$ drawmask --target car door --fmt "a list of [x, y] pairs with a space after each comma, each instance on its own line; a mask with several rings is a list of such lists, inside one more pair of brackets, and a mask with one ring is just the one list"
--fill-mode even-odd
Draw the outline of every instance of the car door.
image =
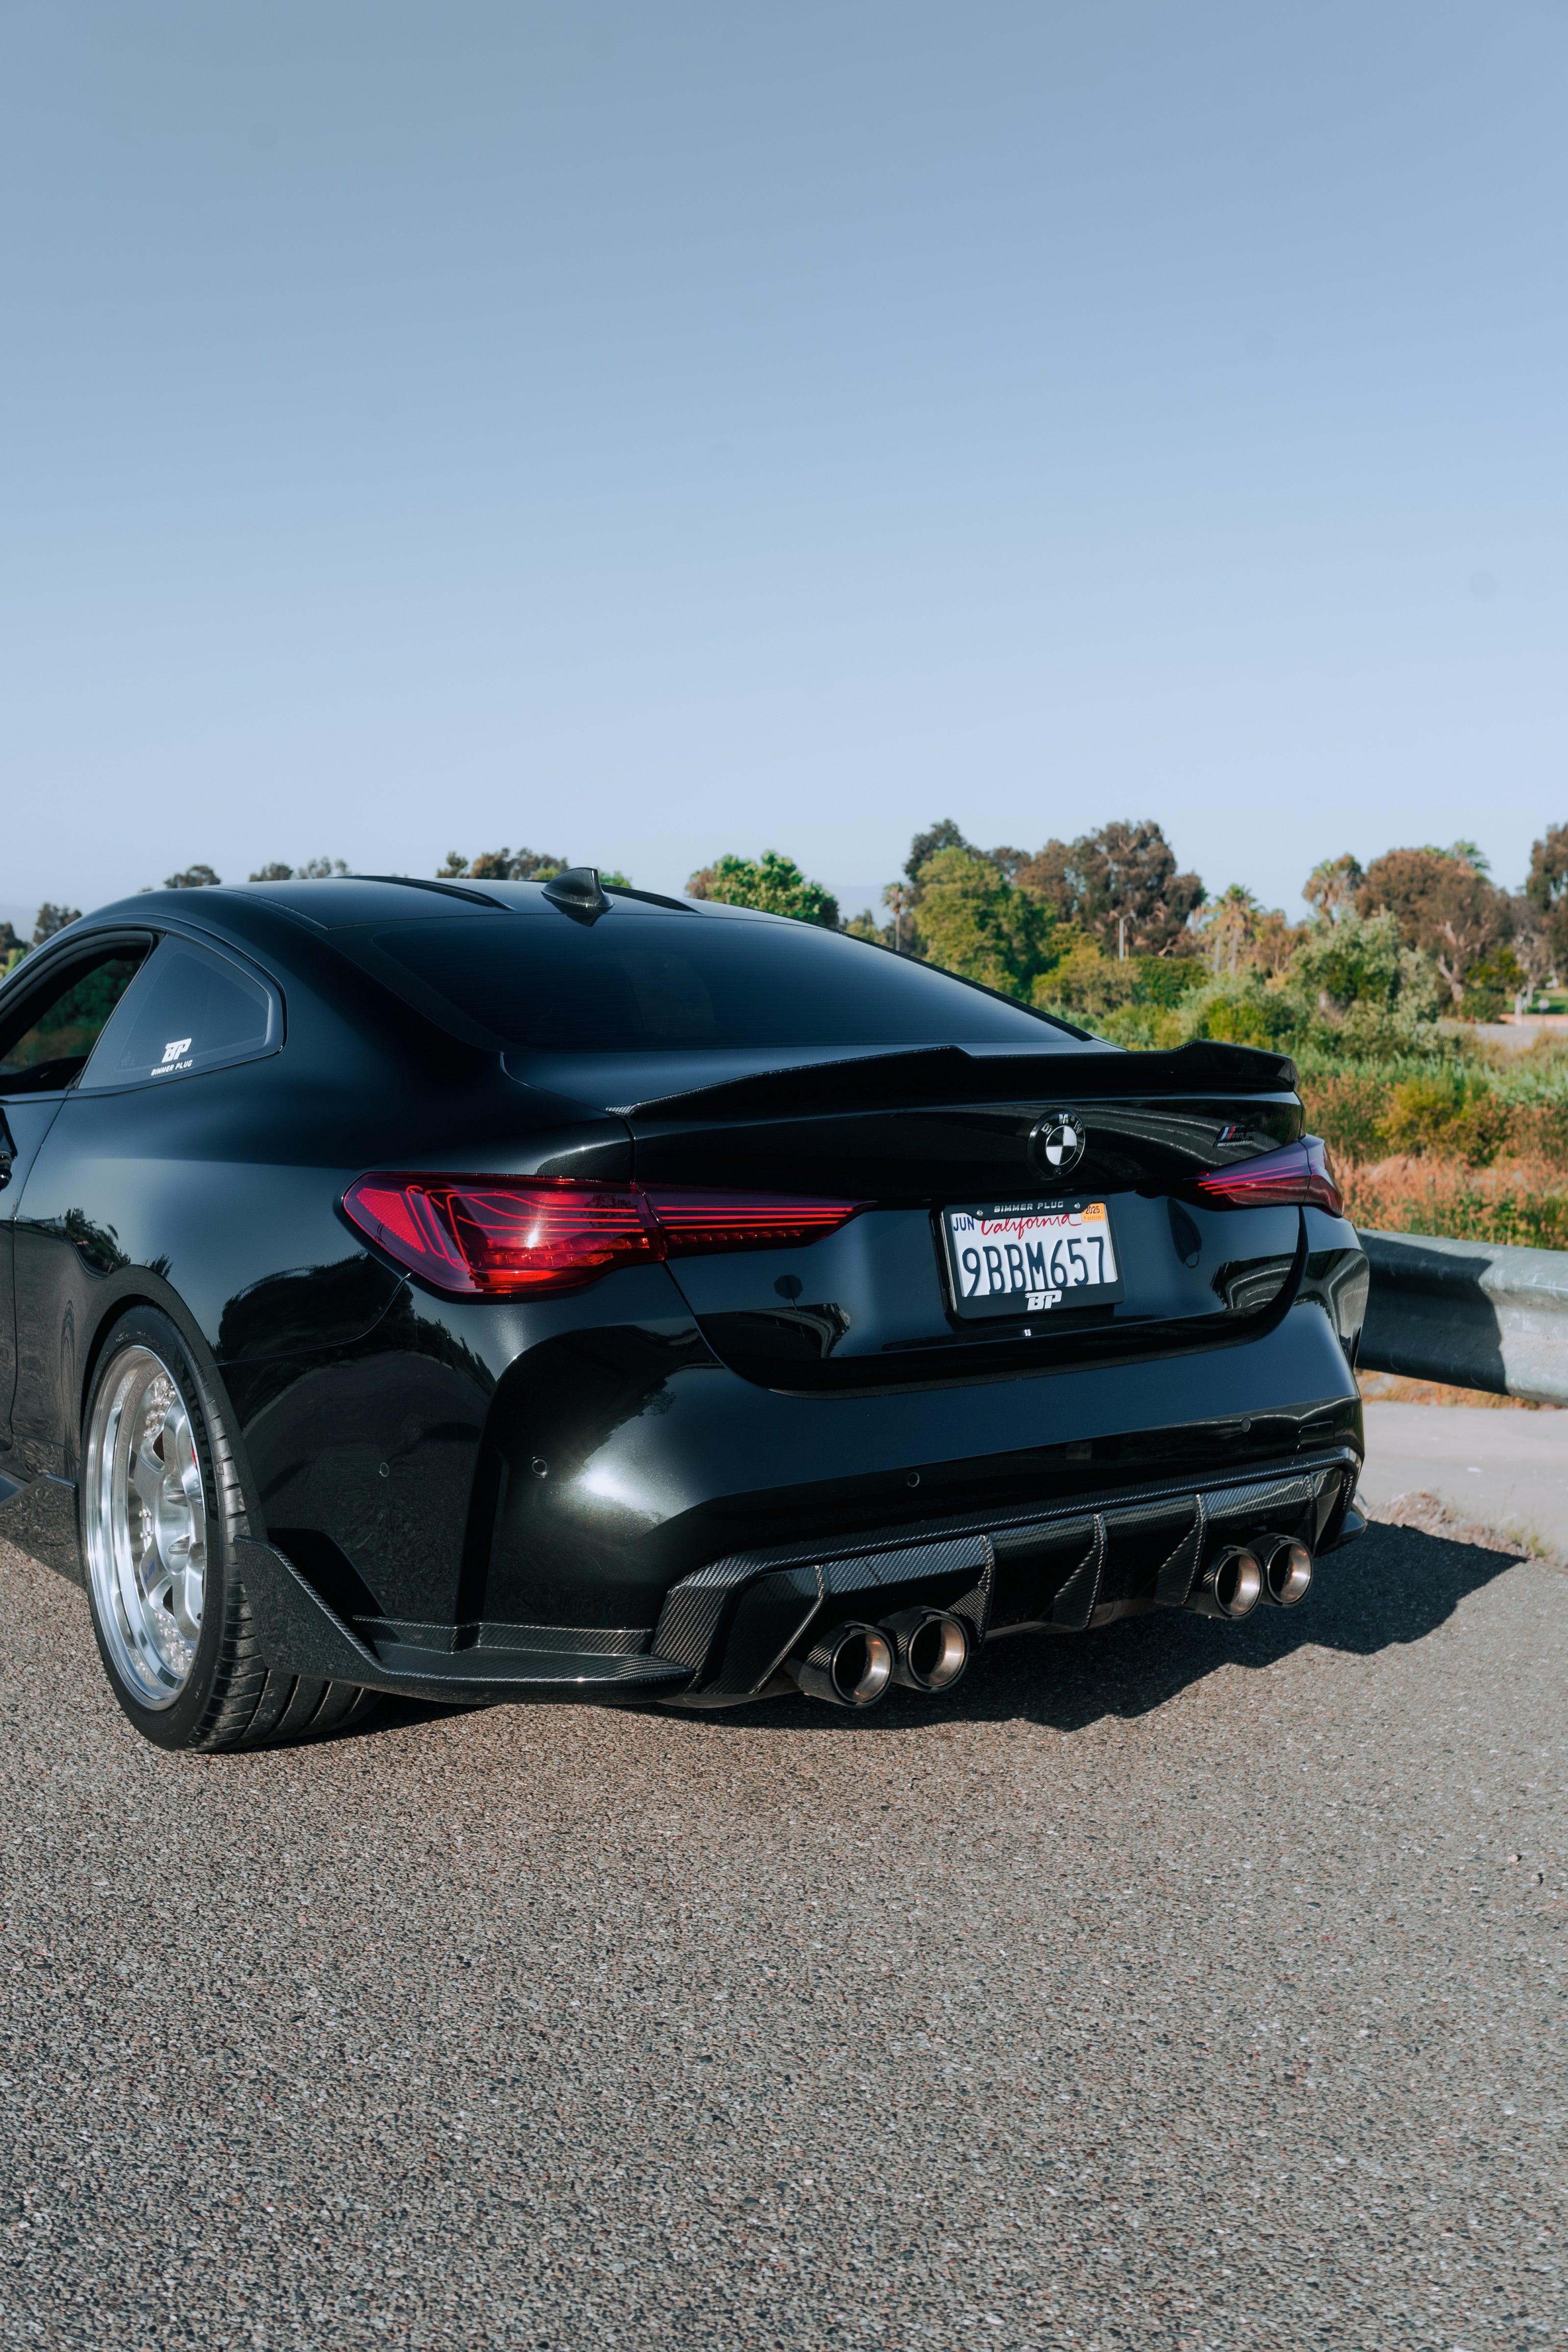
[[28, 958], [0, 992], [0, 1478], [30, 1477], [37, 1465], [18, 1464], [14, 1442], [13, 1410], [16, 1374], [16, 1240], [17, 1213], [28, 1174], [54, 1121], [86, 1065], [89, 1055], [153, 946], [153, 934], [118, 931], [79, 936]]

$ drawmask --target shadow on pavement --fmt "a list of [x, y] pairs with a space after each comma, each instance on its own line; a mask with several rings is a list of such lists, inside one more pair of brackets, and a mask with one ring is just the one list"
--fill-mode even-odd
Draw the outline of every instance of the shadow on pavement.
[[[680, 1717], [722, 1732], [771, 1727], [859, 1737], [912, 1732], [939, 1722], [1030, 1719], [1068, 1732], [1109, 1716], [1132, 1718], [1158, 1708], [1224, 1665], [1265, 1669], [1304, 1645], [1363, 1655], [1418, 1642], [1445, 1622], [1463, 1599], [1519, 1565], [1526, 1555], [1445, 1538], [1414, 1528], [1373, 1525], [1358, 1543], [1323, 1559], [1308, 1600], [1291, 1612], [1260, 1608], [1240, 1624], [1226, 1624], [1181, 1611], [1153, 1612], [1081, 1635], [1024, 1634], [989, 1646], [962, 1685], [948, 1697], [926, 1698], [899, 1690], [866, 1714], [837, 1709], [793, 1696], [731, 1709], [694, 1709], [635, 1703], [627, 1711]], [[478, 1710], [395, 1698], [336, 1737], [353, 1740]]]
[[1024, 1634], [990, 1646], [950, 1698], [925, 1698], [899, 1690], [865, 1715], [793, 1698], [732, 1710], [700, 1711], [717, 1731], [776, 1722], [823, 1732], [900, 1732], [935, 1722], [1030, 1719], [1065, 1731], [1083, 1728], [1105, 1716], [1136, 1717], [1158, 1708], [1224, 1665], [1265, 1669], [1303, 1646], [1363, 1655], [1419, 1642], [1447, 1621], [1463, 1599], [1520, 1565], [1525, 1555], [1439, 1538], [1415, 1528], [1374, 1525], [1359, 1542], [1322, 1559], [1310, 1596], [1293, 1611], [1260, 1608], [1239, 1625], [1213, 1621], [1184, 1611], [1153, 1612], [1081, 1635]]

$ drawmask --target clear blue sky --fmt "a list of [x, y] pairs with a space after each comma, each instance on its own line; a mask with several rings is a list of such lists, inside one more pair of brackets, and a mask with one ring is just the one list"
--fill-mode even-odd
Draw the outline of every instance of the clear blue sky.
[[895, 872], [914, 828], [950, 813], [980, 842], [1034, 845], [1121, 815], [1152, 815], [1214, 889], [1238, 878], [1289, 908], [1319, 856], [1470, 835], [1515, 884], [1542, 824], [1568, 817], [1568, 508], [1564, 467], [1568, 8], [1551, 0], [951, 0], [327, 1], [79, 0], [7, 9], [0, 34], [0, 907], [97, 902], [204, 858], [231, 879], [270, 857], [429, 872], [450, 846], [542, 845], [668, 887], [721, 851], [782, 847], [854, 901]]

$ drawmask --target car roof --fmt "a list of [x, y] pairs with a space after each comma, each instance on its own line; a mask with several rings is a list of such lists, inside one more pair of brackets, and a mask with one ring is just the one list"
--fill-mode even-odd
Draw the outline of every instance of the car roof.
[[[262, 903], [323, 932], [423, 919], [500, 913], [560, 915], [562, 911], [545, 894], [544, 882], [446, 880], [400, 876], [351, 876], [146, 892], [96, 911], [87, 921], [174, 919], [198, 923], [220, 919], [225, 908], [237, 902]], [[624, 902], [627, 911], [665, 915], [671, 919], [723, 918], [773, 923], [785, 919], [715, 901], [700, 901], [609, 885], [605, 887], [612, 903]]]

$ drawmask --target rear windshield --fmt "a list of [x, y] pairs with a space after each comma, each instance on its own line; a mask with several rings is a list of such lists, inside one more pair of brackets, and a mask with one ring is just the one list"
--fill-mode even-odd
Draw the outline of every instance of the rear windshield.
[[512, 1050], [568, 1053], [775, 1046], [1009, 1044], [1036, 1048], [1058, 1025], [918, 962], [806, 924], [633, 913], [617, 908], [591, 925], [563, 917], [425, 921], [376, 934], [380, 950]]

